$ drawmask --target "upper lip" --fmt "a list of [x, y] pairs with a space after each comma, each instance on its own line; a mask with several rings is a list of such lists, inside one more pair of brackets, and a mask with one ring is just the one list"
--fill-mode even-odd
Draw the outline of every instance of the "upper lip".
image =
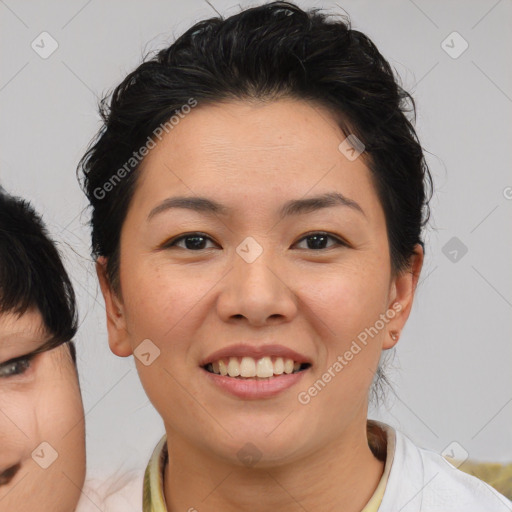
[[266, 356], [271, 356], [287, 358], [291, 359], [295, 362], [312, 364], [310, 358], [284, 346], [276, 344], [262, 345], [236, 344], [218, 350], [205, 357], [200, 363], [201, 367], [213, 362], [231, 357], [251, 357], [255, 359], [259, 359]]

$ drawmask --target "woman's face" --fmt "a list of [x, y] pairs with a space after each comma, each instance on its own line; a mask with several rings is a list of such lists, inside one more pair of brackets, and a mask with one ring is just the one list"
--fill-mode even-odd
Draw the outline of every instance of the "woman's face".
[[[195, 107], [145, 158], [133, 199], [122, 229], [120, 247], [120, 295], [114, 296], [104, 276], [104, 260], [99, 261], [98, 270], [107, 305], [110, 346], [121, 357], [135, 352], [139, 376], [150, 399], [163, 418], [169, 436], [226, 461], [243, 464], [245, 451], [255, 451], [261, 464], [290, 461], [360, 433], [367, 415], [367, 396], [382, 350], [394, 346], [390, 331], [400, 331], [408, 315], [417, 276], [408, 273], [392, 278], [384, 213], [363, 158], [338, 149], [345, 137], [327, 111], [301, 101], [282, 100], [265, 104], [233, 103]], [[213, 375], [200, 366], [219, 357], [213, 352], [228, 348], [226, 355], [245, 355], [227, 347], [240, 344], [260, 348], [262, 357], [279, 355], [265, 346], [277, 345], [297, 352], [293, 358], [312, 365], [295, 376], [273, 377], [264, 383]], [[203, 201], [197, 209], [171, 206], [169, 199], [178, 197], [203, 198], [224, 206], [214, 211]], [[259, 384], [273, 388], [265, 395], [254, 392]], [[322, 201], [324, 194], [338, 194], [338, 200]], [[316, 392], [310, 390], [320, 379], [323, 383]], [[414, 268], [419, 274], [421, 253]]]
[[42, 346], [48, 338], [43, 329], [42, 317], [38, 311], [30, 310], [20, 317], [10, 313], [0, 313], [0, 510], [35, 510], [43, 512], [68, 512], [75, 509], [85, 477], [85, 453], [84, 416], [76, 371], [67, 344], [28, 358], [23, 357]]

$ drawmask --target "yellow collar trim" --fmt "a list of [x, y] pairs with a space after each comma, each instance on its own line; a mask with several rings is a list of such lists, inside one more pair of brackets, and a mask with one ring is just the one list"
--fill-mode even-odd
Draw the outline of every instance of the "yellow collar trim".
[[[143, 489], [143, 512], [167, 512], [164, 494], [164, 470], [168, 455], [167, 450], [166, 435], [164, 435], [155, 448], [145, 471]], [[393, 429], [382, 423], [369, 420], [369, 428], [374, 428], [378, 425], [385, 432], [387, 444], [385, 449], [386, 453], [386, 459], [384, 472], [374, 493], [369, 501], [361, 512], [377, 512], [383, 498], [392, 464], [395, 447], [395, 437]]]
[[166, 435], [164, 435], [155, 448], [145, 471], [143, 487], [143, 512], [167, 512], [167, 508], [165, 503], [163, 477], [165, 465], [167, 460], [167, 452]]

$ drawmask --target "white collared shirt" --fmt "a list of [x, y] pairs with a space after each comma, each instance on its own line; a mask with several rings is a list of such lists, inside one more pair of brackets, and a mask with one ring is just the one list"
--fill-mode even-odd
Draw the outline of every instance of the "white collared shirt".
[[[506, 498], [485, 482], [456, 468], [436, 452], [418, 447], [404, 434], [388, 425], [372, 420], [386, 433], [387, 445], [385, 470], [380, 482], [372, 497], [362, 512], [369, 510], [381, 512], [512, 512], [512, 502]], [[86, 483], [84, 494], [75, 512], [97, 512], [99, 505], [101, 512], [149, 512], [153, 510], [165, 510], [163, 487], [163, 476], [159, 473], [165, 448], [165, 435], [158, 443], [146, 469], [146, 509], [142, 504], [144, 477], [142, 471], [115, 486], [102, 483], [100, 489], [97, 484]]]

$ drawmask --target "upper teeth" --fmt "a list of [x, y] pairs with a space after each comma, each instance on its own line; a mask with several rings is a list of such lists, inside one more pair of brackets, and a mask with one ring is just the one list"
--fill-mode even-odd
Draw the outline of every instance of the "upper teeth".
[[245, 356], [240, 359], [236, 357], [230, 357], [229, 360], [223, 359], [210, 363], [208, 366], [213, 372], [224, 376], [228, 375], [231, 377], [259, 377], [261, 378], [270, 377], [284, 373], [289, 374], [300, 369], [301, 363], [292, 361], [293, 359], [278, 357], [273, 360], [268, 356], [256, 360], [251, 357]]

